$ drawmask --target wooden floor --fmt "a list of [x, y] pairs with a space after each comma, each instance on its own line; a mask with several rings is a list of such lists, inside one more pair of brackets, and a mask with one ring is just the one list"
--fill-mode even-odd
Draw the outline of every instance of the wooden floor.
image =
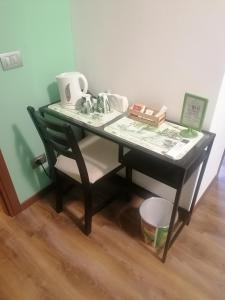
[[51, 197], [35, 204], [14, 218], [8, 217], [0, 210], [0, 300], [43, 300], [116, 299], [122, 300], [155, 299], [169, 299], [214, 300], [225, 299], [225, 166], [223, 166], [219, 177], [214, 182], [196, 209], [191, 224], [186, 227], [170, 251], [166, 263], [162, 264], [141, 240], [137, 206], [141, 199], [134, 197], [130, 206], [123, 200], [116, 201], [109, 207], [94, 217], [93, 232], [90, 237], [86, 237], [79, 229], [76, 224], [76, 220], [81, 214], [81, 206], [79, 201], [68, 201], [66, 205], [66, 212], [57, 215], [53, 210]]

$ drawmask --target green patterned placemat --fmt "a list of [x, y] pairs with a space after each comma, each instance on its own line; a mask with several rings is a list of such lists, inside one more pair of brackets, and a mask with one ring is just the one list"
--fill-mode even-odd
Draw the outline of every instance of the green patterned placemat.
[[48, 108], [63, 114], [74, 119], [85, 123], [92, 126], [97, 127], [104, 125], [115, 118], [121, 114], [120, 112], [113, 110], [110, 112], [105, 114], [96, 112], [88, 114], [81, 113], [81, 112], [75, 109], [71, 109], [63, 108], [60, 104], [56, 103], [56, 104], [49, 105]]
[[203, 137], [203, 133], [199, 132], [196, 138], [183, 138], [180, 134], [184, 127], [169, 122], [165, 122], [158, 127], [154, 127], [142, 122], [133, 120], [133, 119], [127, 117], [123, 117], [117, 121], [105, 127], [104, 130], [116, 136], [133, 143], [141, 146], [155, 152], [169, 157], [176, 160], [181, 159], [199, 140]]

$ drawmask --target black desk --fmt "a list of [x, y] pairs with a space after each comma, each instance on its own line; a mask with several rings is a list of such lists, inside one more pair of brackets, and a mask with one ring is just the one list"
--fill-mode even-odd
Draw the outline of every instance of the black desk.
[[[124, 146], [132, 150], [126, 157], [124, 160], [125, 165], [130, 159], [135, 169], [153, 178], [166, 184], [167, 185], [176, 189], [176, 193], [169, 228], [168, 234], [162, 257], [163, 262], [166, 260], [167, 252], [185, 225], [189, 224], [196, 201], [199, 189], [209, 156], [215, 136], [215, 134], [204, 131], [204, 136], [181, 160], [175, 160], [170, 158], [156, 153], [131, 142], [125, 140], [105, 131], [104, 132], [104, 127], [124, 116], [124, 114], [111, 121], [104, 126], [98, 127], [94, 127], [74, 119], [63, 114], [50, 109], [46, 106], [40, 108], [40, 112], [43, 114], [48, 114], [76, 126], [102, 137], [110, 140], [120, 145], [120, 159], [123, 159], [123, 146]], [[179, 202], [183, 186], [188, 179], [195, 171], [200, 165], [201, 168], [194, 191], [190, 209], [189, 211], [183, 208], [179, 207]], [[176, 227], [174, 225], [177, 211], [179, 215], [179, 221]], [[140, 151], [142, 159], [135, 159]]]

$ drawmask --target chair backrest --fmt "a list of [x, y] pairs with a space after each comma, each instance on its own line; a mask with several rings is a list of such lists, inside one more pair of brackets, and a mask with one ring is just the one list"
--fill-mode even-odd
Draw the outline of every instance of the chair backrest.
[[55, 172], [54, 166], [56, 162], [58, 155], [63, 155], [76, 161], [79, 171], [81, 179], [82, 184], [89, 184], [89, 179], [87, 169], [75, 135], [70, 125], [66, 124], [58, 124], [41, 116], [41, 114], [32, 107], [28, 105], [27, 109], [32, 120], [37, 130], [44, 145], [48, 162], [50, 169], [51, 176], [54, 176]]

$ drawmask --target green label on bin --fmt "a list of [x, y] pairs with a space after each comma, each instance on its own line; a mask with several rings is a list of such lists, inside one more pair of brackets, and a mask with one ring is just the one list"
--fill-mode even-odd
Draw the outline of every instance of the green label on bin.
[[166, 241], [168, 232], [168, 228], [158, 228], [156, 231], [155, 247], [158, 248], [159, 248], [163, 247]]

